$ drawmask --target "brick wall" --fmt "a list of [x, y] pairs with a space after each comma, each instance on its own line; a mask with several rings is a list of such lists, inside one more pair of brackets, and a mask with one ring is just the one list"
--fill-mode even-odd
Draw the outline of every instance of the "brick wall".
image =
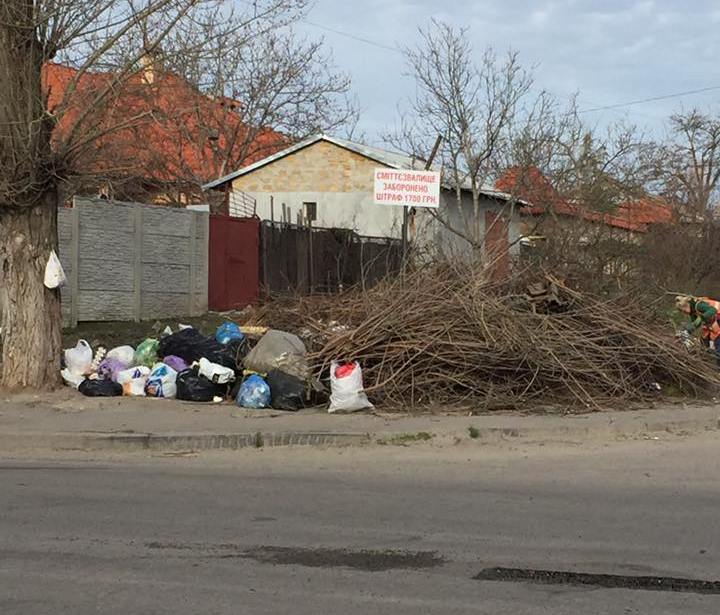
[[373, 183], [373, 170], [383, 165], [328, 142], [320, 141], [238, 178], [233, 181], [233, 189], [250, 193], [269, 192], [372, 192], [374, 188]]

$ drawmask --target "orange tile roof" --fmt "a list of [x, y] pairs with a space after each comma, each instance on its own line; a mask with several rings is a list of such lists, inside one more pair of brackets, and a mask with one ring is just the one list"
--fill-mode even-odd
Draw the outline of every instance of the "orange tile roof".
[[[287, 137], [269, 128], [260, 129], [254, 135], [235, 110], [237, 102], [226, 99], [213, 99], [201, 93], [183, 78], [168, 72], [156, 73], [152, 83], [148, 83], [140, 74], [123, 81], [121, 93], [113, 95], [100, 120], [83, 119], [83, 110], [96, 95], [115, 80], [113, 73], [87, 72], [80, 77], [75, 91], [69, 92], [68, 87], [78, 73], [74, 68], [58, 64], [46, 64], [43, 73], [43, 83], [48, 96], [48, 109], [52, 112], [62, 104], [66, 107], [54, 134], [56, 143], [67, 137], [73, 128], [77, 128], [76, 134], [91, 136], [92, 147], [81, 162], [85, 170], [116, 176], [128, 176], [163, 182], [187, 181], [202, 184], [226, 172], [223, 164], [250, 164], [289, 145]], [[117, 127], [128, 124], [105, 135], [93, 136], [111, 127]], [[224, 160], [229, 150], [229, 161]]]
[[617, 206], [611, 214], [594, 211], [571, 202], [562, 197], [540, 170], [534, 167], [524, 170], [514, 166], [504, 173], [496, 182], [496, 188], [520, 197], [533, 205], [522, 210], [526, 215], [541, 215], [551, 210], [560, 215], [579, 217], [592, 222], [601, 222], [609, 226], [635, 232], [647, 232], [649, 225], [671, 223], [675, 217], [671, 206], [659, 199], [650, 197], [626, 201]]

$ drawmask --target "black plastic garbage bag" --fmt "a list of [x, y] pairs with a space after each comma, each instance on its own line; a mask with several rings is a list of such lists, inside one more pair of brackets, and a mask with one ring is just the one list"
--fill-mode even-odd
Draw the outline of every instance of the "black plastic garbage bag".
[[204, 376], [200, 375], [197, 366], [184, 371], [177, 375], [176, 383], [177, 391], [176, 397], [180, 400], [202, 402], [211, 402], [216, 397], [225, 397], [228, 389], [228, 384], [223, 385], [214, 383]]
[[305, 407], [306, 386], [306, 382], [297, 377], [283, 372], [277, 369], [272, 369], [267, 375], [266, 381], [271, 389], [271, 407], [280, 410], [285, 410], [296, 411]]
[[210, 361], [236, 370], [244, 355], [245, 341], [236, 340], [228, 344], [223, 345], [213, 337], [206, 337], [194, 328], [187, 328], [161, 339], [158, 354], [160, 358], [172, 355], [180, 357], [189, 364], [197, 361], [201, 358], [205, 358]]
[[123, 392], [123, 386], [111, 380], [90, 379], [86, 379], [78, 386], [78, 391], [85, 396], [94, 397], [104, 397], [121, 396]]

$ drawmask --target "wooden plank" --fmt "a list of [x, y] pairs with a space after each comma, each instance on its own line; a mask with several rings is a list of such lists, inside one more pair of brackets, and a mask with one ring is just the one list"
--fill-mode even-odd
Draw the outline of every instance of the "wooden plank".
[[78, 296], [78, 318], [82, 321], [132, 320], [134, 311], [134, 293], [130, 292], [106, 291], [102, 292], [92, 291], [79, 291]]
[[143, 264], [175, 264], [190, 265], [190, 247], [188, 238], [167, 237], [143, 234], [142, 243], [142, 260]]
[[196, 214], [190, 210], [178, 209], [167, 207], [163, 208], [153, 207], [143, 207], [144, 225], [144, 230], [146, 234], [176, 237], [190, 237], [193, 216]]
[[141, 287], [143, 294], [147, 292], [155, 292], [175, 294], [183, 294], [189, 297], [191, 268], [186, 265], [169, 265], [143, 264]]
[[133, 292], [134, 288], [134, 268], [132, 263], [114, 262], [102, 259], [81, 258], [79, 265], [78, 288], [82, 291], [101, 291], [109, 290]]

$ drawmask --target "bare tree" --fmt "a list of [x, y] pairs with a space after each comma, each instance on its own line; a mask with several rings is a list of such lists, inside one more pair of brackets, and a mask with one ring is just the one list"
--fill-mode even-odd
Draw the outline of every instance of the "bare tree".
[[688, 112], [671, 115], [669, 125], [669, 133], [665, 141], [655, 146], [657, 176], [663, 193], [687, 214], [694, 216], [704, 216], [717, 202], [720, 183], [720, 120], [694, 109]]
[[[162, 46], [175, 32], [194, 30], [221, 23], [223, 28], [213, 28], [214, 36], [203, 41], [202, 52], [240, 30], [249, 33], [305, 4], [303, 0], [257, 0], [252, 8], [236, 12], [228, 0], [4, 0], [0, 5], [0, 170], [0, 326], [2, 330], [2, 364], [0, 368], [0, 387], [45, 387], [57, 384], [61, 344], [59, 292], [43, 287], [44, 268], [51, 251], [57, 248], [57, 209], [61, 183], [88, 151], [118, 130], [126, 129], [146, 119], [148, 111], [115, 113], [120, 92], [147, 67], [147, 58], [161, 58]], [[43, 66], [57, 58], [76, 67], [60, 101], [48, 110], [48, 92], [43, 89]], [[189, 44], [183, 52], [199, 52]], [[96, 76], [98, 70], [104, 71], [102, 80]]]
[[[438, 134], [444, 137], [438, 159], [444, 170], [443, 182], [454, 190], [458, 214], [462, 222], [460, 228], [441, 212], [432, 212], [443, 224], [478, 248], [483, 244], [481, 216], [482, 190], [492, 176], [496, 157], [507, 145], [508, 129], [516, 119], [520, 103], [530, 89], [532, 82], [531, 75], [520, 66], [516, 52], [510, 52], [500, 60], [492, 49], [486, 50], [478, 64], [475, 60], [473, 49], [466, 29], [458, 29], [434, 19], [428, 28], [420, 30], [420, 42], [416, 47], [405, 50], [409, 71], [416, 81], [417, 92], [400, 129], [388, 138], [395, 145], [420, 157], [426, 156]], [[472, 212], [462, 205], [464, 190], [472, 194]]]
[[218, 98], [223, 96], [234, 107], [231, 111], [240, 122], [222, 122], [216, 127], [224, 137], [224, 145], [215, 149], [218, 172], [223, 173], [235, 170], [247, 159], [267, 155], [267, 149], [278, 146], [270, 139], [262, 140], [263, 131], [269, 128], [284, 135], [286, 143], [303, 138], [318, 131], [331, 131], [353, 122], [357, 115], [357, 110], [349, 94], [350, 78], [334, 69], [332, 59], [325, 49], [322, 40], [314, 41], [296, 37], [291, 31], [275, 29], [249, 41], [245, 45], [235, 44], [228, 51], [195, 66], [193, 80], [201, 90]]

